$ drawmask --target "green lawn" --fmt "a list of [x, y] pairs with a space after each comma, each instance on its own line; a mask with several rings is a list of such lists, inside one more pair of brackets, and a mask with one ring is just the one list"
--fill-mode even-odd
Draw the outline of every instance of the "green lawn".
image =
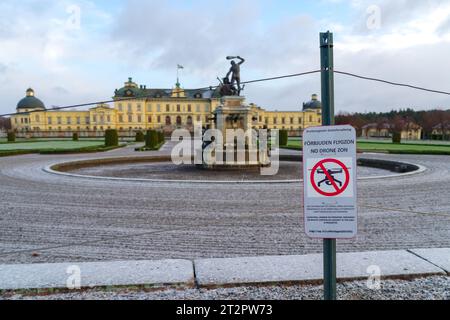
[[0, 152], [4, 151], [27, 150], [46, 150], [53, 149], [66, 150], [83, 148], [90, 147], [100, 147], [104, 145], [104, 140], [74, 141], [46, 141], [28, 142], [8, 143], [4, 143], [0, 144]]
[[[359, 141], [357, 145], [358, 150], [364, 152], [382, 152], [386, 153], [409, 154], [437, 154], [450, 155], [450, 145], [442, 144], [444, 145], [434, 144], [420, 144], [408, 143], [396, 144], [384, 142], [363, 142]], [[301, 149], [302, 140], [297, 139], [289, 139], [288, 143], [287, 148], [296, 149]]]

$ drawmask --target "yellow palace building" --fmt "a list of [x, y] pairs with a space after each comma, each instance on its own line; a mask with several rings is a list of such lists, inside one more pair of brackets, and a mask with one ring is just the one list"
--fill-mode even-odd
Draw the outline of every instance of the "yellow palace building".
[[[117, 129], [121, 136], [133, 136], [136, 131], [144, 131], [148, 129], [154, 129], [163, 131], [167, 134], [178, 128], [184, 128], [192, 130], [197, 123], [206, 128], [214, 127], [213, 118], [213, 113], [222, 101], [218, 89], [183, 89], [178, 82], [173, 89], [150, 89], [143, 85], [137, 85], [130, 77], [122, 88], [114, 90], [113, 105], [105, 104], [100, 104], [86, 111], [58, 110], [47, 109], [44, 103], [36, 97], [33, 89], [28, 89], [25, 96], [17, 105], [17, 114], [11, 117], [12, 128], [19, 136], [30, 137], [69, 137], [75, 132], [79, 133], [80, 137], [99, 137], [104, 135], [104, 131], [108, 129]], [[304, 103], [302, 110], [289, 112], [279, 111], [268, 111], [254, 104], [250, 104], [254, 121], [254, 128], [283, 129], [290, 131], [290, 135], [299, 135], [306, 127], [321, 125], [321, 103], [314, 94], [311, 101]]]

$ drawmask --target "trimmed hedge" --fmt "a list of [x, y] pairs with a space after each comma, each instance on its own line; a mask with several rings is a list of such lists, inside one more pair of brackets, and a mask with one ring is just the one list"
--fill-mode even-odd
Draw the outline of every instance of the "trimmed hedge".
[[136, 133], [135, 142], [144, 142], [145, 140], [145, 136], [143, 132], [141, 131], [137, 131]]
[[158, 139], [159, 143], [161, 143], [165, 142], [165, 137], [164, 132], [160, 131], [158, 133]]
[[119, 142], [118, 131], [114, 129], [109, 129], [105, 131], [105, 146], [108, 147], [115, 147], [119, 145]]
[[16, 136], [15, 132], [8, 132], [7, 135], [7, 141], [10, 142], [15, 142], [16, 140]]
[[392, 140], [394, 144], [400, 144], [401, 142], [401, 134], [400, 132], [397, 132], [393, 133], [393, 135]]
[[288, 131], [286, 130], [280, 130], [279, 133], [279, 145], [282, 146], [286, 146], [288, 143]]
[[159, 135], [157, 131], [153, 130], [148, 130], [147, 133], [146, 138], [146, 142], [145, 147], [151, 149], [156, 148], [159, 142]]
[[73, 133], [72, 138], [73, 141], [79, 141], [79, 137], [78, 133]]

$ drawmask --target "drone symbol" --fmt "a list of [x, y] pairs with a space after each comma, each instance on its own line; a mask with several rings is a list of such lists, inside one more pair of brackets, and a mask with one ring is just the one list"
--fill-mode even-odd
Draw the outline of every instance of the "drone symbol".
[[340, 180], [339, 180], [334, 177], [334, 175], [343, 173], [343, 169], [328, 169], [326, 170], [328, 174], [329, 175], [326, 174], [324, 170], [318, 169], [317, 172], [318, 174], [322, 174], [326, 175], [326, 177], [318, 183], [318, 187], [319, 187], [324, 183], [329, 186], [332, 186], [332, 182], [329, 178], [329, 177], [333, 179], [334, 182], [338, 183], [341, 188], [343, 184]]

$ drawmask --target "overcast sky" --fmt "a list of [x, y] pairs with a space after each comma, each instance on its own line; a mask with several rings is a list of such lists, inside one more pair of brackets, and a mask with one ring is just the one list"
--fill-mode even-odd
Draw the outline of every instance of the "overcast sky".
[[[446, 0], [258, 0], [219, 1], [199, 0], [129, 0], [68, 1], [62, 0], [1, 0], [0, 5], [0, 113], [12, 113], [28, 87], [34, 88], [37, 96], [49, 107], [110, 99], [116, 88], [120, 88], [129, 76], [148, 87], [171, 88], [176, 81], [176, 66], [181, 63], [185, 68], [181, 74], [182, 87], [195, 88], [217, 84], [216, 76], [224, 76], [230, 64], [224, 58], [229, 55], [242, 55], [247, 61], [242, 67], [242, 81], [319, 69], [320, 64], [319, 47], [319, 31], [334, 31], [336, 69], [450, 92], [450, 1]], [[411, 107], [415, 109], [450, 108], [450, 97], [349, 78], [336, 75], [336, 111], [388, 111], [392, 109]], [[246, 99], [270, 110], [299, 110], [303, 101], [309, 100], [312, 93], [320, 93], [320, 74], [250, 85], [245, 88]]]

